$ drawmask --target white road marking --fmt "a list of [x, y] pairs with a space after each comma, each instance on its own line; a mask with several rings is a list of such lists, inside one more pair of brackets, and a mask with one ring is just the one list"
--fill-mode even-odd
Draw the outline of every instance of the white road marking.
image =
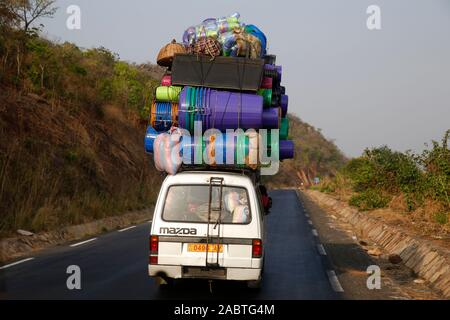
[[80, 246], [87, 243], [97, 240], [97, 238], [93, 238], [85, 241], [70, 245], [70, 247], [75, 247]]
[[318, 233], [316, 229], [313, 229], [312, 232], [314, 236], [318, 237]]
[[326, 256], [327, 254], [323, 245], [322, 244], [318, 244], [317, 246], [318, 250], [321, 255]]
[[28, 261], [34, 260], [34, 258], [26, 258], [28, 259], [24, 259], [7, 265], [0, 267], [0, 271], [1, 270], [20, 264]]
[[336, 274], [334, 270], [328, 270], [327, 273], [330, 283], [332, 287], [335, 292], [344, 292], [344, 290], [340, 283]]
[[311, 225], [313, 225], [313, 222], [310, 220], [308, 220], [308, 224]]
[[118, 230], [118, 232], [122, 232], [136, 228], [136, 226], [130, 226], [132, 227], [123, 228], [125, 229]]

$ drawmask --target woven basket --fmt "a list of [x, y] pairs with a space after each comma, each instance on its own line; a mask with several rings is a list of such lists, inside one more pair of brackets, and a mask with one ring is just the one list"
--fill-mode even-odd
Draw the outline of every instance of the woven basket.
[[179, 53], [181, 54], [186, 53], [186, 51], [185, 47], [181, 44], [177, 43], [175, 39], [172, 42], [164, 46], [160, 51], [157, 58], [157, 64], [161, 66], [167, 67], [171, 66], [173, 61], [174, 55]]

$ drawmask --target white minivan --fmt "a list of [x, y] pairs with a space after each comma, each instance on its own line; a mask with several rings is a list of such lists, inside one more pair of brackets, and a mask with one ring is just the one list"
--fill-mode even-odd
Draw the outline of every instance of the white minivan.
[[156, 205], [150, 234], [149, 275], [157, 278], [158, 282], [163, 285], [170, 283], [175, 279], [190, 278], [216, 280], [229, 280], [246, 281], [249, 287], [254, 288], [260, 286], [264, 261], [264, 220], [265, 211], [262, 206], [261, 197], [257, 183], [247, 174], [232, 172], [210, 171], [186, 171], [166, 178], [162, 185]]

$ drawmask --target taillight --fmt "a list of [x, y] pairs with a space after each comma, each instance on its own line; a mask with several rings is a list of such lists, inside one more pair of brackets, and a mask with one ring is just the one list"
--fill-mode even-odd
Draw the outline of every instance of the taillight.
[[258, 239], [254, 239], [252, 243], [252, 257], [255, 258], [261, 258], [262, 256], [263, 249], [262, 245], [262, 241]]
[[150, 256], [149, 260], [149, 264], [154, 265], [158, 264], [158, 256]]
[[158, 254], [159, 240], [158, 236], [151, 236], [150, 239], [150, 251], [149, 264], [158, 264]]
[[150, 239], [150, 254], [158, 254], [158, 250], [159, 242], [158, 236], [151, 236]]

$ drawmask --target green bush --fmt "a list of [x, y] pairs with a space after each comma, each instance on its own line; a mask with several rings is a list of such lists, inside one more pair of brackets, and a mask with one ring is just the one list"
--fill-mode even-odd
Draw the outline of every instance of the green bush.
[[385, 208], [391, 200], [391, 197], [384, 195], [377, 191], [372, 189], [368, 189], [351, 197], [349, 201], [349, 205], [355, 206], [363, 210], [370, 210], [380, 208]]
[[450, 151], [448, 148], [448, 142], [450, 134], [450, 129], [445, 134], [442, 140], [442, 145], [435, 141], [433, 141], [433, 146], [431, 150], [426, 150], [418, 157], [418, 161], [422, 166], [426, 172], [424, 182], [424, 193], [429, 197], [442, 203], [448, 209], [450, 209], [450, 201], [449, 197], [450, 193]]
[[[441, 143], [433, 141], [431, 148], [424, 151], [420, 154], [414, 154], [410, 152], [403, 153], [392, 150], [385, 146], [368, 150], [360, 157], [350, 160], [340, 172], [345, 177], [350, 180], [352, 191], [356, 193], [350, 200], [350, 204], [366, 210], [385, 207], [393, 195], [403, 195], [408, 210], [412, 211], [424, 205], [426, 199], [437, 201], [443, 206], [444, 212], [435, 214], [435, 221], [444, 224], [448, 222], [448, 212], [450, 208], [450, 152], [448, 146], [450, 130], [447, 130]], [[335, 192], [333, 182], [337, 183], [337, 178], [321, 185], [321, 192]]]
[[381, 192], [393, 195], [404, 194], [409, 211], [413, 210], [418, 206], [423, 203], [424, 183], [425, 177], [417, 161], [417, 157], [408, 152], [404, 153], [393, 151], [386, 146], [367, 150], [362, 157], [351, 160], [346, 166], [343, 171], [346, 176], [350, 178], [354, 192], [364, 192], [368, 190], [374, 191]]
[[444, 212], [439, 212], [434, 215], [434, 217], [435, 221], [440, 224], [444, 225], [448, 223], [448, 213]]
[[365, 157], [351, 159], [348, 164], [343, 168], [343, 174], [349, 177], [352, 183], [353, 187], [355, 191], [363, 191], [367, 189], [376, 187], [377, 181], [376, 169], [373, 163], [371, 163], [369, 159]]

